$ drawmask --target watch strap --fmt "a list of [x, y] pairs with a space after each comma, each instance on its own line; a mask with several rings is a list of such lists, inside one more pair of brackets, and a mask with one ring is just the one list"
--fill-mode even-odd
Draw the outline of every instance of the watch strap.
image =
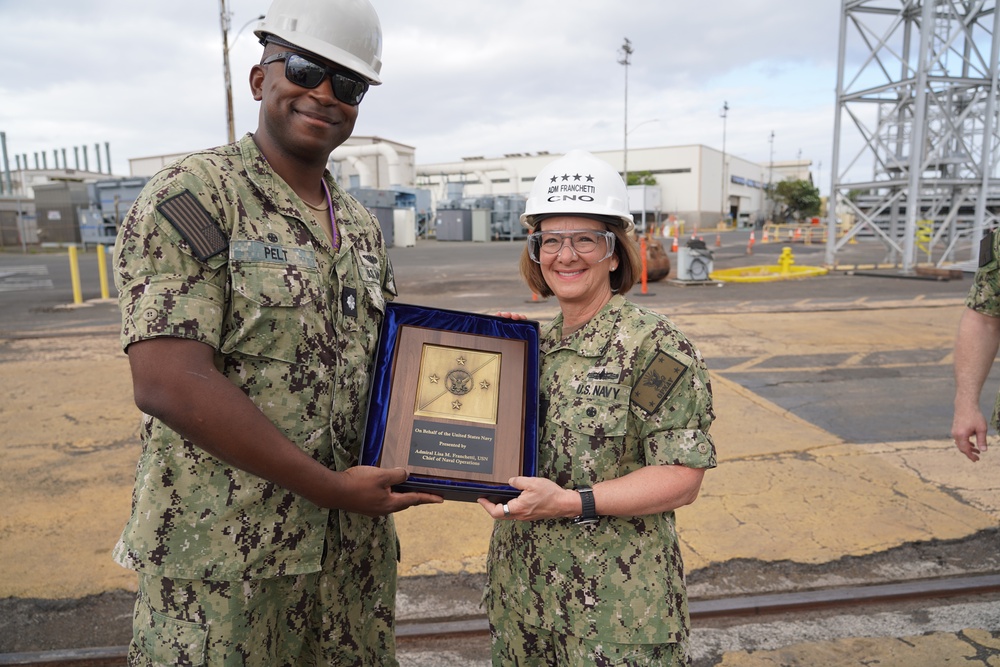
[[580, 487], [576, 489], [581, 498], [582, 506], [582, 513], [573, 519], [573, 523], [580, 524], [596, 522], [599, 518], [596, 509], [592, 488], [588, 487]]

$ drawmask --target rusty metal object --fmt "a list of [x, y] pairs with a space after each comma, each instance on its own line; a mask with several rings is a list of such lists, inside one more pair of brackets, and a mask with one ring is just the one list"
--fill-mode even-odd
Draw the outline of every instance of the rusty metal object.
[[671, 268], [671, 264], [670, 259], [662, 243], [658, 240], [648, 237], [646, 239], [646, 252], [647, 280], [653, 282], [661, 280], [669, 275]]

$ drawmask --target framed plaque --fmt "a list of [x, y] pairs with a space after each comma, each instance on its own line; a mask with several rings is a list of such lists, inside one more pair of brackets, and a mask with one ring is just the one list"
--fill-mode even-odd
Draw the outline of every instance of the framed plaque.
[[389, 302], [383, 323], [373, 378], [361, 464], [406, 468], [411, 477], [398, 490], [424, 490], [454, 500], [472, 501], [481, 496], [497, 501], [515, 497], [520, 492], [507, 484], [512, 476], [536, 474], [537, 454], [538, 323]]

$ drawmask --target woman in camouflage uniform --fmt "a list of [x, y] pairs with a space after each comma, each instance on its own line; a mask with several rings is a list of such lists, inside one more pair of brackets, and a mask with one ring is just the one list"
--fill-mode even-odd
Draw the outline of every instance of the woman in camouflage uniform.
[[696, 500], [705, 470], [716, 465], [714, 444], [707, 431], [714, 417], [708, 373], [700, 353], [665, 317], [631, 303], [622, 296], [635, 282], [640, 269], [638, 251], [628, 234], [633, 228], [624, 182], [610, 166], [584, 151], [573, 151], [547, 166], [537, 177], [521, 221], [532, 231], [521, 262], [522, 275], [537, 294], [556, 296], [562, 312], [542, 332], [540, 435], [537, 477], [515, 477], [509, 483], [523, 492], [505, 505], [479, 500], [496, 521], [489, 557], [486, 602], [491, 625], [494, 665], [686, 665], [689, 621], [682, 561], [674, 521], [674, 510]]

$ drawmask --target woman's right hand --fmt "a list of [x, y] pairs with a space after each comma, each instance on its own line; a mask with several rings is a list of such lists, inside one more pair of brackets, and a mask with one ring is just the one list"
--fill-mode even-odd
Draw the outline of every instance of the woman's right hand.
[[[520, 490], [520, 495], [505, 503], [493, 503], [485, 498], [479, 498], [478, 501], [495, 520], [523, 520], [530, 521], [555, 518], [570, 518], [579, 516], [582, 511], [582, 502], [578, 492], [560, 487], [554, 482], [545, 478], [520, 476], [509, 479], [509, 485]], [[509, 514], [503, 510], [506, 505]]]

